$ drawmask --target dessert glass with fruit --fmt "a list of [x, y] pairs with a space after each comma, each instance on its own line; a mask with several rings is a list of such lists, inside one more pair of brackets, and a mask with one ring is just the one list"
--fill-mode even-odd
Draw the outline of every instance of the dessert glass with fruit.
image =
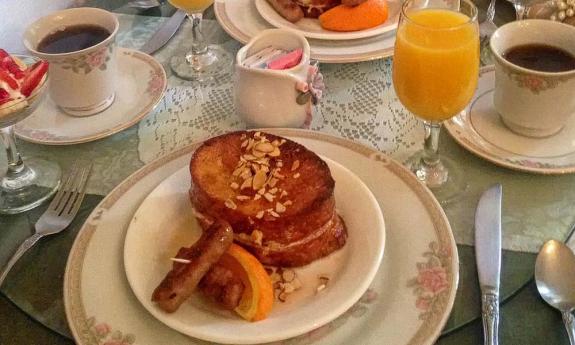
[[0, 213], [9, 214], [19, 213], [34, 208], [46, 200], [54, 193], [60, 182], [61, 171], [58, 164], [39, 159], [29, 159], [24, 163], [20, 154], [17, 149], [13, 125], [22, 120], [34, 112], [44, 97], [47, 88], [48, 66], [46, 62], [33, 57], [21, 56], [12, 56], [0, 49], [0, 136], [6, 150], [7, 162], [7, 170], [0, 180]]
[[185, 11], [192, 24], [192, 45], [191, 50], [184, 55], [176, 55], [171, 58], [170, 63], [173, 72], [179, 77], [186, 80], [205, 81], [210, 80], [217, 76], [230, 71], [233, 62], [232, 55], [217, 45], [208, 45], [201, 31], [202, 16], [202, 12], [212, 5], [213, 0], [168, 0], [173, 6]]

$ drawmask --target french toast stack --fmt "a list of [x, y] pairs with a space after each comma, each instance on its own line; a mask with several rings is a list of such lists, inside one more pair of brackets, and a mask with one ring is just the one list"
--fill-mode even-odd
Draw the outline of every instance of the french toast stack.
[[285, 267], [302, 266], [327, 255], [344, 246], [347, 236], [345, 224], [335, 210], [334, 181], [327, 165], [321, 158], [298, 143], [268, 133], [239, 131], [219, 136], [206, 141], [194, 154], [190, 163], [191, 179], [190, 198], [200, 224], [206, 228], [217, 219], [223, 219], [230, 223], [234, 233], [234, 240], [257, 257], [260, 262], [266, 265]]

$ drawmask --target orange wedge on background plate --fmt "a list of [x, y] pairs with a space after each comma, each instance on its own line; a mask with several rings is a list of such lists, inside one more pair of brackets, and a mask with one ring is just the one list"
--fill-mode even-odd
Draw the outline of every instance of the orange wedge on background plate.
[[368, 0], [356, 6], [339, 5], [331, 9], [320, 15], [319, 19], [321, 27], [327, 30], [346, 32], [351, 31], [357, 31], [371, 28], [382, 24], [388, 19], [388, 6], [386, 0]]
[[250, 253], [238, 245], [232, 244], [219, 260], [219, 264], [231, 270], [235, 275], [239, 277], [244, 285], [245, 289], [239, 304], [234, 310], [238, 314], [243, 318], [249, 321], [257, 321], [265, 319], [271, 311], [274, 299], [274, 294], [273, 285], [270, 277], [261, 263]]

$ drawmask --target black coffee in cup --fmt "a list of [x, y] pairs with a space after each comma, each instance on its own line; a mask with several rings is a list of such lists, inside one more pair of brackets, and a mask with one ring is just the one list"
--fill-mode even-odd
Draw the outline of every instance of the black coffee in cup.
[[575, 70], [575, 56], [560, 48], [543, 44], [526, 44], [513, 47], [504, 52], [503, 57], [510, 62], [521, 67], [537, 71], [546, 72], [563, 72]]
[[111, 33], [105, 28], [97, 25], [87, 24], [82, 24], [78, 25], [73, 25], [65, 27], [63, 30], [59, 30], [49, 34], [40, 41], [37, 47], [38, 52], [50, 54], [57, 54], [73, 52], [85, 49], [93, 46], [103, 41], [110, 36]]

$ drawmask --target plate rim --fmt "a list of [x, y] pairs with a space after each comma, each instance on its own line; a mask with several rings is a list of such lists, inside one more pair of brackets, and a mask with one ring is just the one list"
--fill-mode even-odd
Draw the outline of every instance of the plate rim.
[[[135, 293], [133, 285], [134, 283], [130, 276], [126, 262], [129, 233], [135, 218], [143, 205], [151, 196], [165, 181], [181, 171], [186, 170], [187, 166], [183, 166], [177, 170], [157, 185], [152, 190], [142, 201], [134, 213], [127, 227], [126, 234], [124, 239], [123, 252], [124, 270], [131, 290], [140, 304], [157, 320], [163, 323], [168, 327], [187, 336], [207, 341], [225, 344], [255, 344], [286, 340], [304, 334], [322, 326], [332, 321], [342, 315], [345, 311], [356, 303], [367, 290], [374, 279], [382, 263], [385, 249], [386, 239], [386, 225], [384, 215], [378, 201], [369, 188], [360, 177], [343, 165], [325, 156], [318, 154], [320, 158], [327, 161], [328, 165], [333, 164], [350, 176], [353, 180], [359, 182], [355, 185], [364, 190], [364, 195], [378, 211], [377, 223], [381, 223], [375, 239], [378, 239], [379, 245], [376, 256], [371, 261], [370, 267], [361, 281], [361, 286], [355, 289], [354, 298], [349, 298], [343, 303], [336, 305], [327, 317], [323, 317], [320, 323], [315, 319], [307, 319], [304, 321], [314, 323], [302, 331], [293, 332], [286, 336], [264, 339], [259, 339], [251, 340], [247, 339], [235, 340], [224, 340], [223, 338], [205, 337], [201, 337], [175, 327], [156, 316], [156, 313], [161, 313], [161, 311], [155, 310], [153, 312], [149, 310], [149, 305], [143, 303], [139, 296]], [[350, 251], [349, 255], [354, 255]]]
[[[433, 344], [440, 334], [452, 310], [459, 282], [459, 260], [456, 243], [447, 217], [444, 211], [429, 189], [413, 176], [411, 172], [398, 162], [377, 150], [356, 142], [343, 138], [320, 132], [308, 130], [284, 128], [261, 128], [260, 130], [287, 137], [314, 140], [346, 148], [364, 157], [385, 165], [388, 169], [414, 192], [422, 203], [432, 221], [434, 231], [439, 242], [451, 251], [449, 260], [451, 264], [448, 272], [451, 279], [447, 296], [443, 310], [433, 315], [422, 324], [407, 343], [408, 345], [425, 344]], [[63, 290], [66, 318], [72, 334], [74, 338], [80, 345], [84, 344], [81, 335], [81, 322], [87, 320], [81, 294], [81, 280], [85, 251], [98, 225], [91, 224], [90, 220], [99, 218], [103, 209], [107, 209], [111, 207], [142, 178], [166, 164], [192, 152], [207, 138], [176, 150], [145, 165], [133, 173], [106, 195], [94, 209], [80, 229], [68, 256], [64, 278], [64, 286]], [[85, 320], [77, 317], [78, 312]], [[76, 294], [70, 293], [77, 290]]]
[[[518, 164], [516, 160], [510, 161], [478, 146], [476, 142], [472, 140], [473, 136], [471, 135], [458, 134], [458, 129], [462, 132], [469, 133], [470, 129], [466, 126], [460, 126], [455, 123], [454, 119], [459, 119], [463, 121], [460, 113], [453, 118], [446, 121], [444, 126], [449, 134], [457, 143], [468, 151], [481, 158], [501, 167], [507, 168], [516, 171], [545, 175], [559, 175], [575, 173], [575, 164], [561, 167], [552, 167], [524, 165]], [[477, 89], [472, 99], [464, 111], [464, 112], [469, 113], [475, 101], [481, 97], [488, 90], [481, 90]], [[494, 73], [495, 69], [495, 65], [488, 65], [481, 68], [479, 72], [480, 78], [484, 75], [490, 73]], [[513, 153], [516, 157], [528, 160], [533, 157], [530, 157]]]
[[[389, 17], [387, 19], [398, 19], [394, 24], [381, 28], [381, 32], [374, 30], [376, 32], [369, 32], [368, 30], [377, 28], [378, 27], [384, 25], [384, 23], [372, 28], [365, 30], [346, 32], [331, 31], [328, 33], [316, 33], [296, 28], [289, 27], [284, 24], [279, 25], [273, 22], [275, 20], [265, 14], [262, 6], [268, 6], [268, 8], [275, 12], [275, 14], [285, 20], [282, 16], [273, 9], [266, 0], [253, 0], [260, 16], [269, 24], [277, 28], [288, 29], [298, 32], [307, 38], [311, 38], [321, 40], [328, 40], [339, 41], [354, 40], [373, 37], [380, 35], [385, 35], [397, 29], [399, 18], [399, 11], [393, 18]], [[351, 37], [345, 37], [347, 36], [353, 36]]]
[[[322, 63], [348, 63], [363, 62], [386, 58], [394, 55], [394, 46], [376, 50], [369, 52], [357, 54], [338, 55], [328, 54], [319, 54], [314, 52], [313, 43], [310, 42], [311, 50], [310, 57]], [[243, 44], [247, 44], [252, 38], [237, 27], [230, 19], [226, 12], [226, 0], [216, 0], [213, 5], [214, 13], [219, 24], [231, 37]], [[388, 33], [386, 34], [382, 34], [382, 36], [386, 36], [392, 33]]]
[[158, 105], [163, 98], [168, 86], [167, 76], [165, 70], [161, 64], [152, 56], [135, 49], [121, 47], [117, 47], [117, 54], [123, 54], [143, 61], [151, 67], [157, 75], [161, 75], [162, 86], [146, 106], [132, 118], [128, 121], [119, 124], [113, 127], [92, 135], [77, 139], [65, 140], [38, 139], [21, 133], [18, 128], [18, 124], [15, 125], [14, 130], [15, 134], [19, 138], [28, 142], [46, 145], [57, 146], [71, 145], [85, 143], [95, 141], [113, 135], [126, 129], [138, 123], [151, 112], [155, 110]]

